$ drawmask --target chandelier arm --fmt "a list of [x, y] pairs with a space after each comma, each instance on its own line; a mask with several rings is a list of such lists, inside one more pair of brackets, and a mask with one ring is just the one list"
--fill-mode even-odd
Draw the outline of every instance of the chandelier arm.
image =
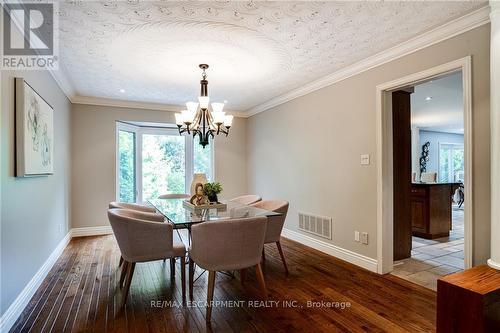
[[188, 132], [189, 133], [188, 129], [186, 128], [180, 128], [179, 126], [179, 133], [182, 134]]
[[211, 112], [209, 112], [207, 118], [207, 119], [210, 124], [210, 125], [215, 127], [215, 126]]
[[202, 115], [201, 109], [198, 109], [198, 110], [195, 115], [193, 122], [193, 128], [194, 128], [200, 124], [200, 122]]
[[224, 133], [226, 137], [228, 136], [229, 132], [229, 128], [226, 127], [222, 125], [220, 127], [220, 131], [223, 135]]

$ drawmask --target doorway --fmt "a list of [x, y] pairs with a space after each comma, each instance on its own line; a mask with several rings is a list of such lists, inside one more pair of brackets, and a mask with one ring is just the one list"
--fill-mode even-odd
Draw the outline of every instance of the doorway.
[[434, 290], [437, 286], [437, 280], [441, 277], [464, 269], [464, 212], [465, 188], [463, 182], [465, 172], [464, 155], [464, 123], [462, 77], [462, 71], [455, 71], [392, 93], [393, 132], [394, 224], [394, 267], [392, 274]]
[[[433, 277], [446, 274], [454, 270], [472, 267], [472, 197], [467, 189], [471, 189], [472, 161], [471, 87], [470, 56], [428, 70], [377, 86], [377, 129], [378, 216], [377, 249], [378, 272], [382, 274], [389, 273], [401, 266], [401, 260], [433, 260], [442, 257], [435, 262], [430, 262], [417, 268], [413, 267], [404, 272], [415, 274], [420, 270], [433, 272], [421, 273], [417, 277]], [[427, 142], [426, 123], [415, 118], [416, 125], [412, 134], [412, 117], [407, 117], [409, 145], [405, 150], [408, 167], [406, 175], [400, 179], [396, 178], [400, 161], [394, 146], [399, 134], [394, 132], [393, 121], [400, 121], [392, 114], [396, 108], [400, 108], [401, 103], [396, 100], [398, 95], [411, 108], [411, 95], [418, 90], [436, 91], [439, 81], [446, 78], [460, 82], [462, 90], [458, 94], [462, 107], [462, 126], [456, 126], [456, 130], [464, 131], [462, 144], [443, 138], [424, 147]], [[409, 237], [410, 242], [405, 256], [394, 251], [400, 249], [399, 226], [401, 217], [397, 217], [399, 196], [395, 196], [395, 186], [403, 179], [409, 191], [405, 222], [408, 229], [402, 233]], [[436, 195], [445, 201], [440, 202], [441, 220], [450, 215], [448, 228], [441, 226], [437, 229], [426, 226], [427, 208], [421, 206], [428, 203], [430, 194]], [[438, 97], [426, 92], [423, 96], [423, 102], [437, 102]], [[439, 119], [441, 113], [435, 110], [430, 113], [434, 117], [420, 116], [422, 120]], [[448, 253], [454, 253], [454, 267], [446, 262]], [[462, 199], [455, 194], [460, 184], [464, 184], [461, 192], [465, 194]], [[420, 283], [435, 289], [435, 283], [424, 279]], [[420, 160], [428, 163], [421, 171]], [[423, 127], [422, 134], [415, 129]], [[450, 251], [442, 250], [448, 246]], [[439, 186], [445, 183], [449, 185]]]

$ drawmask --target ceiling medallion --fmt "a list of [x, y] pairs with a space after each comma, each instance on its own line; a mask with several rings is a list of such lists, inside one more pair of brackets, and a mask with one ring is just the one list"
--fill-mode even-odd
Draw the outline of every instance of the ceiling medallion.
[[202, 79], [200, 82], [201, 88], [200, 96], [198, 98], [198, 102], [191, 101], [186, 103], [187, 110], [175, 114], [176, 123], [179, 130], [179, 134], [187, 133], [188, 135], [192, 134], [194, 139], [198, 135], [200, 144], [204, 149], [209, 143], [209, 138], [213, 138], [221, 133], [228, 136], [230, 127], [232, 126], [233, 115], [227, 115], [222, 111], [224, 107], [225, 103], [211, 103], [211, 112], [209, 106], [208, 84], [206, 70], [210, 66], [206, 64], [200, 64], [199, 67], [203, 70]]

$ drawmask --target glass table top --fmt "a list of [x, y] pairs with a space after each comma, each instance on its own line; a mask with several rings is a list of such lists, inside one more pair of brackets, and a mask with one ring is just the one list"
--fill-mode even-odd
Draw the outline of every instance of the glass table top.
[[200, 211], [194, 212], [184, 206], [183, 203], [184, 199], [152, 199], [147, 201], [153, 206], [172, 223], [178, 225], [186, 225], [214, 220], [238, 219], [243, 218], [278, 216], [282, 214], [280, 213], [266, 210], [229, 201], [224, 203], [227, 205], [226, 209], [207, 209]]

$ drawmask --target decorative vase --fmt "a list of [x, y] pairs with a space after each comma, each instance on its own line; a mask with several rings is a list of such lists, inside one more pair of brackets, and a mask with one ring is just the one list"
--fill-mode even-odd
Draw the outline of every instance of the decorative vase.
[[195, 195], [196, 193], [196, 184], [200, 183], [204, 185], [204, 184], [208, 182], [206, 175], [203, 173], [196, 173], [193, 175], [193, 179], [191, 184], [190, 191], [191, 196]]
[[208, 196], [208, 199], [210, 203], [218, 203], [218, 199], [217, 194], [213, 194], [215, 195]]

